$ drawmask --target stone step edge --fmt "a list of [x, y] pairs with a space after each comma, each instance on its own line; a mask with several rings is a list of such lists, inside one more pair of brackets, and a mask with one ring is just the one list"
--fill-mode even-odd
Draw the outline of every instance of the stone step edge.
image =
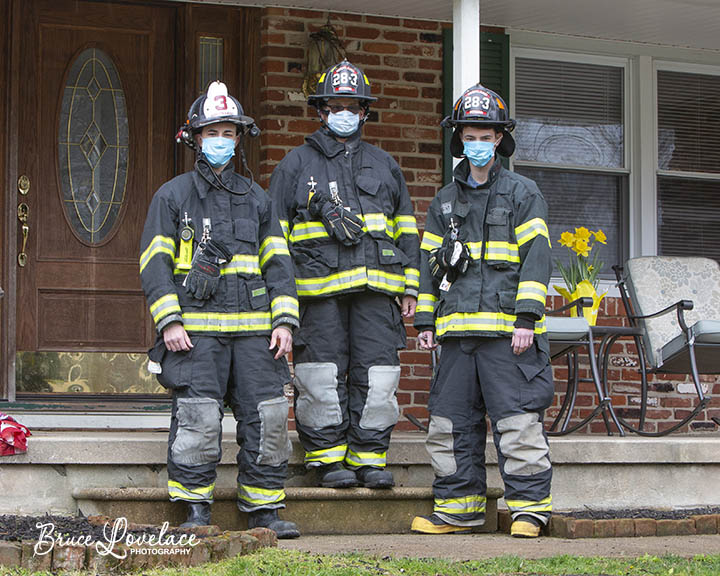
[[[431, 487], [397, 487], [388, 489], [351, 488], [341, 489], [314, 487], [288, 487], [284, 489], [288, 501], [313, 500], [417, 500], [433, 499], [433, 492]], [[72, 495], [75, 500], [122, 501], [164, 501], [168, 499], [167, 489], [157, 487], [137, 488], [104, 488], [97, 487], [93, 488], [80, 488], [72, 491]], [[214, 491], [214, 500], [237, 500], [237, 491], [231, 488], [219, 488]], [[486, 497], [490, 499], [500, 499], [504, 493], [501, 488], [488, 487]]]
[[[555, 515], [551, 517], [550, 524], [542, 531], [547, 536], [570, 539], [592, 538], [633, 537], [713, 534], [720, 534], [720, 514], [708, 514], [706, 515], [695, 515], [680, 519], [627, 518], [605, 519], [589, 519]], [[512, 521], [508, 510], [498, 510], [498, 532], [509, 533]]]
[[[117, 559], [110, 555], [104, 556], [93, 546], [58, 546], [45, 555], [34, 555], [34, 547], [37, 541], [25, 540], [20, 542], [0, 541], [0, 566], [7, 569], [18, 567], [32, 572], [49, 571], [64, 573], [90, 569], [96, 573], [110, 573], [143, 570], [154, 567], [177, 566], [195, 566], [251, 553], [263, 547], [277, 547], [277, 539], [275, 533], [265, 528], [255, 528], [247, 531], [226, 531], [219, 535], [200, 539], [198, 544], [191, 547], [166, 545], [151, 547], [146, 544], [118, 544], [113, 548], [116, 553], [126, 552], [126, 559]], [[185, 549], [188, 553], [179, 553], [177, 549]], [[147, 553], [154, 548], [159, 553]]]

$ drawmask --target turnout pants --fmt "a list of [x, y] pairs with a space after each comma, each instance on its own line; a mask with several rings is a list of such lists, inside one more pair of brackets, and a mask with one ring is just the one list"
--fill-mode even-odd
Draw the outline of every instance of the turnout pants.
[[399, 307], [393, 298], [370, 290], [349, 295], [301, 302], [301, 327], [296, 335], [293, 354], [295, 370], [295, 418], [300, 440], [305, 449], [305, 466], [314, 467], [344, 461], [348, 467], [370, 466], [384, 468], [391, 432], [399, 417], [396, 391], [401, 377], [397, 350], [405, 346], [405, 332]]
[[221, 458], [221, 439], [224, 398], [231, 407], [237, 424], [238, 504], [240, 509], [247, 512], [262, 508], [283, 508], [285, 495], [283, 487], [287, 472], [287, 463], [291, 448], [287, 430], [288, 405], [283, 388], [290, 378], [286, 359], [274, 360], [267, 336], [219, 337], [191, 335], [194, 347], [188, 352], [167, 352], [163, 360], [161, 382], [173, 392], [171, 424], [168, 451], [168, 487], [171, 500], [212, 502], [216, 476], [216, 468]]
[[454, 525], [473, 526], [485, 523], [486, 479], [485, 454], [487, 429], [485, 415], [489, 415], [498, 456], [499, 469], [505, 486], [505, 500], [513, 518], [521, 514], [529, 514], [547, 524], [552, 510], [550, 487], [552, 472], [548, 445], [542, 422], [544, 410], [551, 404], [554, 391], [551, 368], [547, 356], [539, 350], [536, 344], [520, 355], [514, 356], [509, 338], [449, 338], [444, 341], [437, 371], [430, 391], [429, 408], [431, 415], [426, 443], [436, 477], [434, 483], [434, 513], [446, 522]]

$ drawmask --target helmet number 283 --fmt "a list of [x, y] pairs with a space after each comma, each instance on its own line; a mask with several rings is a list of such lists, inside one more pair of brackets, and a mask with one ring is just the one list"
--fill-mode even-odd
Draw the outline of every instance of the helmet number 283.
[[466, 96], [463, 103], [463, 107], [466, 109], [474, 109], [481, 108], [488, 111], [490, 101], [488, 97], [474, 96]]
[[357, 86], [358, 83], [357, 74], [345, 71], [341, 71], [343, 72], [338, 72], [333, 75], [332, 83], [334, 86], [341, 85], [346, 85]]

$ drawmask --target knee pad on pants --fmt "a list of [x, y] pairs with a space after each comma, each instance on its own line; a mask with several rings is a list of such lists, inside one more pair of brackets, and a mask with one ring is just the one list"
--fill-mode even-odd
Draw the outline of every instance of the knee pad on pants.
[[294, 384], [298, 391], [295, 407], [297, 421], [302, 425], [317, 430], [327, 427], [340, 425], [342, 421], [342, 414], [337, 391], [337, 366], [333, 363], [300, 363], [295, 366], [295, 377]]
[[549, 457], [549, 448], [543, 432], [542, 424], [537, 413], [526, 413], [512, 416], [497, 421], [497, 431], [501, 435], [499, 444], [501, 452], [505, 458], [504, 472], [509, 475], [522, 476], [531, 476], [545, 471], [551, 468]]
[[457, 465], [454, 454], [453, 422], [450, 419], [443, 417], [431, 415], [429, 424], [428, 435], [426, 439], [426, 447], [431, 459], [431, 464], [436, 476], [441, 477], [449, 476], [456, 473], [457, 469]]
[[256, 463], [272, 466], [277, 466], [284, 463], [288, 460], [291, 450], [291, 445], [288, 433], [287, 421], [288, 415], [288, 403], [286, 398], [284, 396], [260, 402], [257, 407], [261, 423], [260, 430], [259, 453]]
[[361, 429], [365, 429], [382, 431], [397, 423], [399, 416], [399, 408], [395, 394], [400, 380], [400, 366], [371, 366], [368, 371], [368, 392], [359, 425]]
[[218, 461], [220, 457], [220, 443], [222, 412], [220, 404], [212, 398], [178, 398], [177, 403], [177, 431], [171, 449], [171, 458], [176, 464], [191, 465], [209, 464]]

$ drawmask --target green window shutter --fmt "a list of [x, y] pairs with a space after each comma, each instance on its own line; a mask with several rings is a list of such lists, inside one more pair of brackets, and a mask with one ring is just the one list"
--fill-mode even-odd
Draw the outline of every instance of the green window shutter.
[[[480, 81], [483, 85], [499, 94], [507, 103], [509, 98], [509, 75], [510, 71], [509, 60], [509, 35], [503, 34], [481, 32], [480, 47]], [[453, 32], [451, 28], [445, 28], [443, 32], [443, 108], [445, 115], [449, 115], [455, 100], [459, 95], [452, 94], [453, 82]], [[443, 183], [446, 184], [452, 180], [453, 159], [450, 153], [450, 143], [451, 131], [445, 130], [443, 134]], [[508, 165], [506, 160], [503, 165]]]

